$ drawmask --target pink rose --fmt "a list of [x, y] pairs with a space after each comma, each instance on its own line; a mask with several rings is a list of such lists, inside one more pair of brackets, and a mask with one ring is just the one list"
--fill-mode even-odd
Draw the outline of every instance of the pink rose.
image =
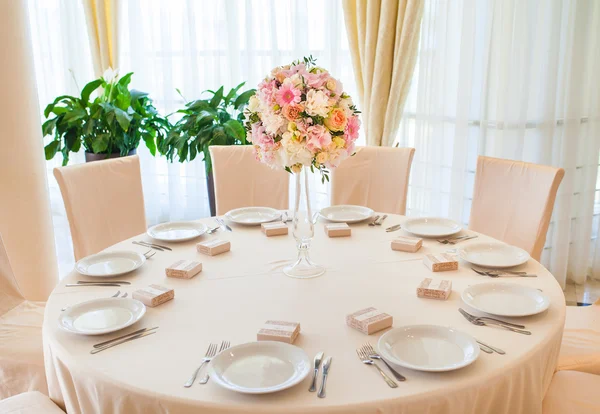
[[343, 131], [346, 127], [348, 120], [344, 112], [341, 108], [335, 108], [330, 112], [329, 117], [324, 120], [324, 124], [332, 131]]

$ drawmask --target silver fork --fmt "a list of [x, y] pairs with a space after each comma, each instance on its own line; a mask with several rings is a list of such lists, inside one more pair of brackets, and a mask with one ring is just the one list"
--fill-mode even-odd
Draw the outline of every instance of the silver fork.
[[210, 228], [207, 230], [207, 234], [212, 234], [217, 231], [220, 227], [221, 226], [216, 226], [218, 227], [215, 227], [211, 229]]
[[195, 370], [193, 374], [190, 378], [184, 385], [184, 387], [188, 388], [192, 386], [199, 372], [206, 363], [210, 361], [211, 358], [215, 355], [217, 348], [217, 344], [211, 343], [208, 348], [204, 357], [201, 365]]
[[[222, 341], [220, 347], [219, 351], [218, 351], [217, 355], [230, 347], [230, 342], [228, 341]], [[210, 377], [208, 373], [200, 380], [199, 384], [206, 384], [209, 380]]]
[[446, 244], [453, 240], [458, 240], [463, 239], [469, 237], [469, 235], [464, 235], [462, 236], [455, 237], [451, 237], [444, 239], [439, 239], [437, 240], [439, 243]]
[[156, 254], [156, 251], [154, 251], [151, 249], [145, 253], [142, 254], [147, 258], [145, 259], [148, 259], [152, 257]]
[[405, 381], [406, 379], [403, 375], [398, 372], [384, 359], [376, 352], [370, 343], [365, 343], [362, 348], [367, 354], [369, 358], [374, 359], [381, 360], [388, 368], [397, 380], [401, 381]]
[[376, 215], [373, 219], [373, 220], [368, 223], [369, 226], [375, 226], [380, 216], [378, 215]]
[[[116, 294], [109, 296], [112, 297], [119, 297], [119, 296], [121, 293], [119, 289]], [[70, 307], [68, 306], [61, 308], [61, 311], [64, 311]], [[127, 295], [127, 293], [126, 293], [121, 297], [126, 297]]]
[[398, 387], [397, 383], [387, 376], [383, 370], [372, 360], [368, 356], [360, 347], [356, 351], [359, 358], [363, 364], [370, 365], [374, 366], [378, 371], [385, 381], [389, 387], [394, 388]]

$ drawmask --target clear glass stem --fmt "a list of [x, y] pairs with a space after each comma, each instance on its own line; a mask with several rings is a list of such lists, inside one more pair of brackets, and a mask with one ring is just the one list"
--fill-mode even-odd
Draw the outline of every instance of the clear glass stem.
[[309, 181], [308, 170], [304, 167], [300, 172], [295, 174], [295, 200], [293, 212], [293, 235], [296, 241], [298, 252], [298, 258], [293, 264], [286, 266], [283, 270], [286, 275], [297, 278], [310, 278], [322, 275], [326, 271], [323, 267], [312, 262], [309, 253], [312, 240], [314, 236], [314, 223], [310, 200]]

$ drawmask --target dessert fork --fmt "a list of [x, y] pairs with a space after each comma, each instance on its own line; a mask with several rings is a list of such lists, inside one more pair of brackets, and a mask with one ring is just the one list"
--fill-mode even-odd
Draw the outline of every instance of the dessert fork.
[[217, 349], [217, 344], [211, 343], [208, 348], [201, 364], [194, 372], [192, 376], [190, 378], [184, 385], [184, 387], [188, 388], [192, 386], [199, 372], [206, 363], [210, 361], [212, 357], [214, 357], [215, 354]]
[[387, 376], [383, 370], [371, 359], [368, 356], [360, 347], [356, 351], [359, 358], [363, 364], [370, 365], [374, 366], [378, 371], [385, 381], [389, 387], [394, 388], [398, 387], [397, 383]]
[[369, 358], [374, 359], [381, 360], [388, 368], [392, 373], [397, 380], [401, 381], [405, 381], [406, 379], [403, 375], [398, 372], [384, 359], [376, 352], [375, 351], [370, 343], [365, 343], [362, 348], [369, 357]]

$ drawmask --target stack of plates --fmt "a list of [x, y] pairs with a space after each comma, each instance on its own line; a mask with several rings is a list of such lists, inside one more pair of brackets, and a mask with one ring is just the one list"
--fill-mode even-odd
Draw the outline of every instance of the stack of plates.
[[320, 212], [320, 216], [329, 221], [334, 222], [357, 223], [369, 219], [374, 216], [374, 211], [367, 207], [352, 205], [337, 205], [322, 209]]
[[402, 228], [406, 231], [420, 237], [429, 237], [434, 238], [451, 236], [461, 231], [462, 230], [462, 226], [452, 220], [444, 218], [414, 218], [406, 220], [402, 225]]
[[224, 215], [226, 219], [234, 223], [244, 225], [259, 225], [263, 223], [271, 222], [281, 218], [281, 211], [267, 207], [243, 207], [245, 208], [240, 208], [229, 211]]
[[132, 325], [141, 319], [144, 315], [146, 311], [145, 305], [138, 300], [125, 298], [115, 298], [96, 299], [80, 303], [69, 307], [63, 311], [59, 317], [59, 326], [65, 331], [78, 334], [89, 335], [99, 335], [114, 332], [125, 328]]
[[111, 277], [120, 275], [134, 271], [143, 265], [146, 260], [145, 256], [140, 253], [132, 251], [113, 251], [109, 252], [103, 252], [86, 257], [78, 261], [75, 267], [78, 272], [83, 275], [95, 277]]
[[160, 241], [171, 242], [181, 242], [190, 240], [202, 235], [207, 231], [207, 227], [202, 223], [190, 221], [182, 221], [180, 222], [169, 222], [156, 225], [147, 230], [147, 234], [152, 238]]
[[505, 268], [517, 266], [525, 263], [529, 260], [530, 256], [527, 252], [520, 248], [499, 242], [480, 242], [478, 243], [473, 243], [460, 249], [459, 252], [461, 259], [476, 265], [489, 268]]
[[537, 289], [512, 283], [482, 283], [467, 287], [463, 292], [461, 296], [463, 302], [473, 309], [486, 313], [498, 316], [513, 317], [520, 317], [532, 315], [540, 313], [548, 309], [550, 302], [549, 298], [545, 294]]

